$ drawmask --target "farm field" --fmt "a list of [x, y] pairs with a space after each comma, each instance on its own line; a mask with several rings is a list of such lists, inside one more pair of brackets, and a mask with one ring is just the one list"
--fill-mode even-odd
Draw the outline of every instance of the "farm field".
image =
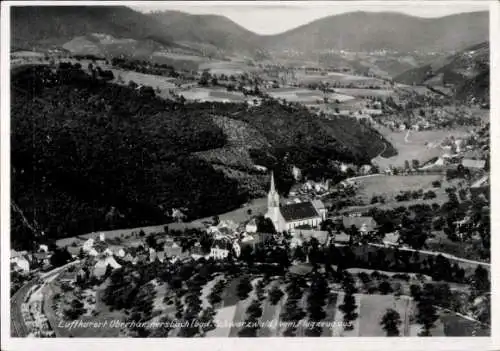
[[336, 72], [330, 72], [325, 75], [317, 74], [309, 74], [297, 73], [296, 77], [300, 83], [307, 84], [318, 83], [322, 82], [331, 84], [336, 83], [349, 84], [351, 83], [359, 85], [360, 84], [364, 86], [377, 85], [382, 85], [386, 83], [381, 80], [376, 78], [347, 74]]
[[400, 336], [410, 336], [409, 333], [409, 312], [412, 302], [409, 297], [403, 296], [397, 298], [391, 295], [364, 295], [360, 295], [360, 304], [359, 313], [360, 317], [359, 328], [357, 336], [386, 336], [386, 332], [382, 328], [380, 322], [387, 309], [391, 308], [397, 311], [400, 315], [402, 323], [399, 328]]
[[335, 92], [346, 95], [348, 95], [356, 97], [385, 97], [390, 96], [395, 94], [395, 91], [391, 89], [373, 89], [351, 88], [334, 88]]
[[127, 85], [131, 81], [132, 81], [138, 84], [150, 86], [155, 89], [159, 88], [159, 89], [167, 91], [170, 89], [176, 89], [175, 84], [170, 81], [169, 78], [161, 76], [139, 73], [138, 72], [122, 70], [110, 67], [109, 69], [113, 72], [115, 78], [112, 82], [117, 83], [121, 80], [123, 84]]
[[199, 64], [199, 70], [208, 70], [211, 74], [220, 75], [224, 74], [227, 75], [240, 75], [246, 72], [251, 73], [249, 72], [254, 72], [258, 70], [258, 68], [250, 66], [243, 62], [231, 61], [206, 61]]
[[474, 336], [473, 331], [475, 328], [476, 330], [475, 336], [490, 336], [492, 332], [488, 329], [476, 328], [477, 324], [469, 320], [449, 312], [441, 312], [440, 316], [440, 320], [443, 325], [443, 331], [446, 336], [457, 337], [461, 337], [465, 336], [467, 337]]
[[174, 60], [192, 61], [199, 62], [203, 62], [208, 60], [208, 58], [201, 56], [186, 54], [175, 53], [163, 52], [159, 51], [161, 52], [155, 52], [152, 56], [163, 57], [168, 58]]
[[436, 191], [432, 186], [432, 182], [443, 179], [441, 175], [426, 175], [388, 176], [382, 175], [378, 176], [368, 177], [356, 180], [356, 182], [359, 186], [358, 193], [365, 201], [370, 201], [373, 195], [377, 195], [384, 194], [389, 202], [392, 199], [401, 191], [425, 189], [432, 189]]
[[[403, 166], [405, 160], [410, 161], [416, 159], [423, 163], [434, 157], [442, 156], [446, 152], [439, 145], [444, 139], [452, 135], [456, 137], [466, 136], [467, 132], [465, 129], [457, 129], [453, 130], [439, 130], [412, 132], [396, 132], [384, 131], [383, 136], [398, 150], [398, 155], [389, 158], [377, 157], [371, 160], [384, 169], [391, 165], [396, 166]], [[425, 145], [428, 143], [433, 145]]]
[[[246, 204], [239, 208], [229, 212], [219, 215], [219, 220], [231, 220], [237, 223], [243, 222], [250, 219], [247, 211], [252, 209], [252, 216], [260, 214], [265, 214], [267, 210], [267, 197], [263, 197], [261, 198], [255, 199]], [[201, 225], [205, 221], [211, 221], [213, 217], [208, 217], [196, 220], [191, 223], [194, 225]]]
[[183, 91], [178, 93], [188, 100], [214, 101], [229, 102], [240, 102], [246, 100], [242, 93], [234, 93], [228, 92], [224, 90], [218, 90], [203, 88], [193, 88], [187, 91]]
[[272, 89], [268, 90], [269, 95], [277, 99], [285, 99], [292, 102], [313, 103], [318, 101], [323, 102], [324, 97], [326, 97], [331, 101], [339, 100], [340, 103], [356, 99], [352, 96], [343, 94], [333, 93], [329, 93], [325, 94], [319, 90], [315, 90], [303, 88], [292, 88], [282, 88]]

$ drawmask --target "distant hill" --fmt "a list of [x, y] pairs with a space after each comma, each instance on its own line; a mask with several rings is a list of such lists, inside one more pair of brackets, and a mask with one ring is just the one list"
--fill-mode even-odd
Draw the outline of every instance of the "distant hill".
[[414, 17], [398, 13], [382, 13], [353, 12], [320, 19], [281, 34], [265, 37], [266, 48], [276, 50], [291, 49], [307, 51], [334, 49], [341, 49], [355, 51], [364, 51], [386, 49], [402, 51], [445, 51], [456, 50], [488, 39], [489, 31], [488, 12], [482, 12], [467, 13], [437, 18], [426, 18]]
[[109, 35], [117, 41], [129, 39], [141, 42], [119, 43], [111, 48], [113, 53], [134, 51], [135, 46], [148, 47], [146, 55], [157, 46], [190, 48], [199, 53], [207, 55], [236, 53], [249, 54], [257, 58], [269, 57], [268, 51], [293, 50], [311, 53], [322, 50], [341, 49], [356, 51], [365, 51], [387, 49], [409, 52], [416, 50], [424, 52], [457, 50], [488, 39], [488, 12], [467, 13], [432, 19], [415, 17], [397, 13], [381, 13], [353, 12], [324, 18], [277, 35], [263, 36], [253, 33], [225, 17], [216, 15], [193, 15], [175, 11], [167, 11], [146, 14], [121, 6], [32, 6], [12, 8], [12, 47], [18, 49], [28, 49], [68, 43], [90, 48], [90, 50], [108, 52], [101, 46], [88, 44], [94, 39], [88, 35]]
[[172, 44], [172, 39], [164, 29], [162, 24], [151, 17], [123, 6], [12, 6], [11, 11], [11, 23], [12, 47], [19, 48], [29, 48], [42, 46], [61, 45], [77, 37], [85, 36], [94, 33], [102, 33], [118, 38], [128, 38], [138, 40], [149, 40], [168, 46]]
[[164, 25], [164, 30], [178, 42], [187, 42], [207, 44], [222, 50], [231, 51], [247, 51], [253, 53], [261, 51], [260, 36], [246, 29], [227, 18], [223, 16], [213, 15], [194, 15], [176, 11], [163, 11], [149, 14], [148, 15]]
[[438, 85], [451, 84], [455, 86], [457, 97], [461, 100], [473, 97], [482, 100], [488, 99], [489, 91], [489, 76], [490, 68], [489, 62], [490, 50], [488, 42], [483, 42], [469, 47], [451, 56], [435, 61], [431, 63], [405, 72], [395, 77], [395, 81], [406, 84], [427, 85]]

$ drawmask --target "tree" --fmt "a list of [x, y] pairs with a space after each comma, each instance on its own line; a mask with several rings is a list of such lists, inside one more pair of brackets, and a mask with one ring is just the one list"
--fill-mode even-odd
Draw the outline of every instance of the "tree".
[[151, 248], [156, 248], [157, 244], [157, 241], [154, 235], [152, 234], [151, 234], [147, 236], [146, 240], [146, 244]]
[[50, 264], [55, 267], [59, 267], [64, 265], [72, 260], [72, 257], [67, 248], [62, 248], [54, 251], [54, 252], [50, 258]]
[[409, 170], [410, 168], [410, 164], [408, 160], [405, 160], [404, 163], [404, 168], [405, 170]]
[[441, 186], [441, 182], [437, 180], [435, 181], [433, 181], [432, 184], [433, 187], [438, 188]]
[[269, 298], [271, 305], [276, 305], [282, 297], [284, 294], [282, 290], [277, 286], [274, 286], [269, 293]]
[[480, 265], [478, 265], [474, 272], [474, 273], [471, 279], [471, 285], [473, 289], [475, 297], [476, 296], [490, 291], [490, 285], [491, 285], [488, 271]]
[[208, 85], [211, 78], [211, 75], [208, 70], [204, 70], [198, 83], [198, 84], [202, 86], [206, 86]]
[[294, 251], [293, 254], [293, 259], [298, 261], [301, 262], [305, 262], [306, 260], [306, 254], [302, 246], [297, 246]]
[[262, 279], [257, 283], [256, 288], [256, 295], [258, 300], [262, 300], [265, 298], [264, 293], [265, 295], [265, 290], [266, 282]]
[[138, 86], [138, 84], [131, 80], [130, 80], [128, 84], [128, 86], [132, 89], [136, 89]]
[[212, 221], [212, 225], [217, 226], [220, 222], [219, 216], [218, 215], [214, 215], [216, 216], [213, 216]]
[[385, 295], [392, 292], [393, 291], [392, 287], [390, 283], [386, 281], [384, 281], [380, 283], [378, 288], [381, 293]]
[[237, 286], [237, 294], [240, 300], [243, 300], [247, 298], [252, 290], [252, 287], [250, 279], [248, 276], [243, 276]]
[[216, 314], [215, 310], [211, 307], [206, 307], [202, 312], [200, 317], [201, 327], [200, 325], [202, 335], [205, 335], [208, 331], [213, 330], [217, 327], [214, 321], [214, 318]]
[[259, 216], [256, 221], [257, 227], [257, 232], [262, 233], [269, 233], [273, 234], [277, 232], [272, 221], [270, 218], [266, 218], [263, 216]]
[[388, 309], [382, 318], [382, 319], [380, 323], [385, 331], [388, 337], [399, 336], [399, 326], [400, 326], [402, 322], [400, 316], [400, 315], [396, 310], [392, 309]]
[[358, 317], [357, 313], [353, 312], [355, 311], [357, 307], [355, 301], [354, 295], [350, 294], [345, 294], [343, 304], [339, 306], [339, 308], [344, 314], [344, 321], [346, 324], [344, 328], [345, 330], [349, 330], [353, 328], [353, 326], [351, 322], [357, 318]]
[[434, 297], [432, 285], [426, 284], [424, 287], [423, 291], [417, 304], [418, 313], [417, 314], [417, 322], [423, 326], [422, 336], [430, 336], [430, 330], [434, 325], [435, 322], [438, 318], [437, 311], [434, 305]]
[[410, 293], [414, 300], [417, 301], [419, 300], [422, 292], [421, 290], [421, 286], [420, 285], [412, 284], [410, 286]]

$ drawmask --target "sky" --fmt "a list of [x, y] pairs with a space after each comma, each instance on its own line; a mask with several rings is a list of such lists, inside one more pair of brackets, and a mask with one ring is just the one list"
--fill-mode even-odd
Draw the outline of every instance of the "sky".
[[259, 34], [267, 35], [280, 33], [323, 17], [354, 11], [361, 11], [378, 12], [382, 11], [399, 12], [410, 15], [422, 17], [439, 17], [459, 13], [489, 10], [488, 3], [483, 1], [421, 1], [417, 2], [403, 1], [385, 1], [384, 3], [373, 1], [356, 2], [352, 1], [326, 2], [270, 2], [253, 3], [249, 2], [234, 2], [230, 4], [226, 2], [209, 2], [205, 1], [185, 2], [170, 1], [158, 3], [146, 2], [138, 6], [129, 6], [134, 9], [143, 12], [163, 10], [174, 10], [194, 14], [215, 14], [227, 17], [247, 29]]

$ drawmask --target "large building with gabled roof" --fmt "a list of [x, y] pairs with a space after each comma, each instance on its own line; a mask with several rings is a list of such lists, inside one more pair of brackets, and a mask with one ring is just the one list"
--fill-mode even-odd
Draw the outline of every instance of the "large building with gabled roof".
[[301, 226], [308, 225], [314, 228], [318, 226], [323, 221], [326, 216], [326, 212], [324, 206], [321, 201], [317, 200], [313, 201], [307, 201], [296, 203], [288, 204], [281, 206], [280, 203], [280, 197], [275, 187], [273, 172], [271, 178], [270, 190], [268, 194], [268, 209], [265, 217], [271, 219], [277, 232], [287, 231]]

